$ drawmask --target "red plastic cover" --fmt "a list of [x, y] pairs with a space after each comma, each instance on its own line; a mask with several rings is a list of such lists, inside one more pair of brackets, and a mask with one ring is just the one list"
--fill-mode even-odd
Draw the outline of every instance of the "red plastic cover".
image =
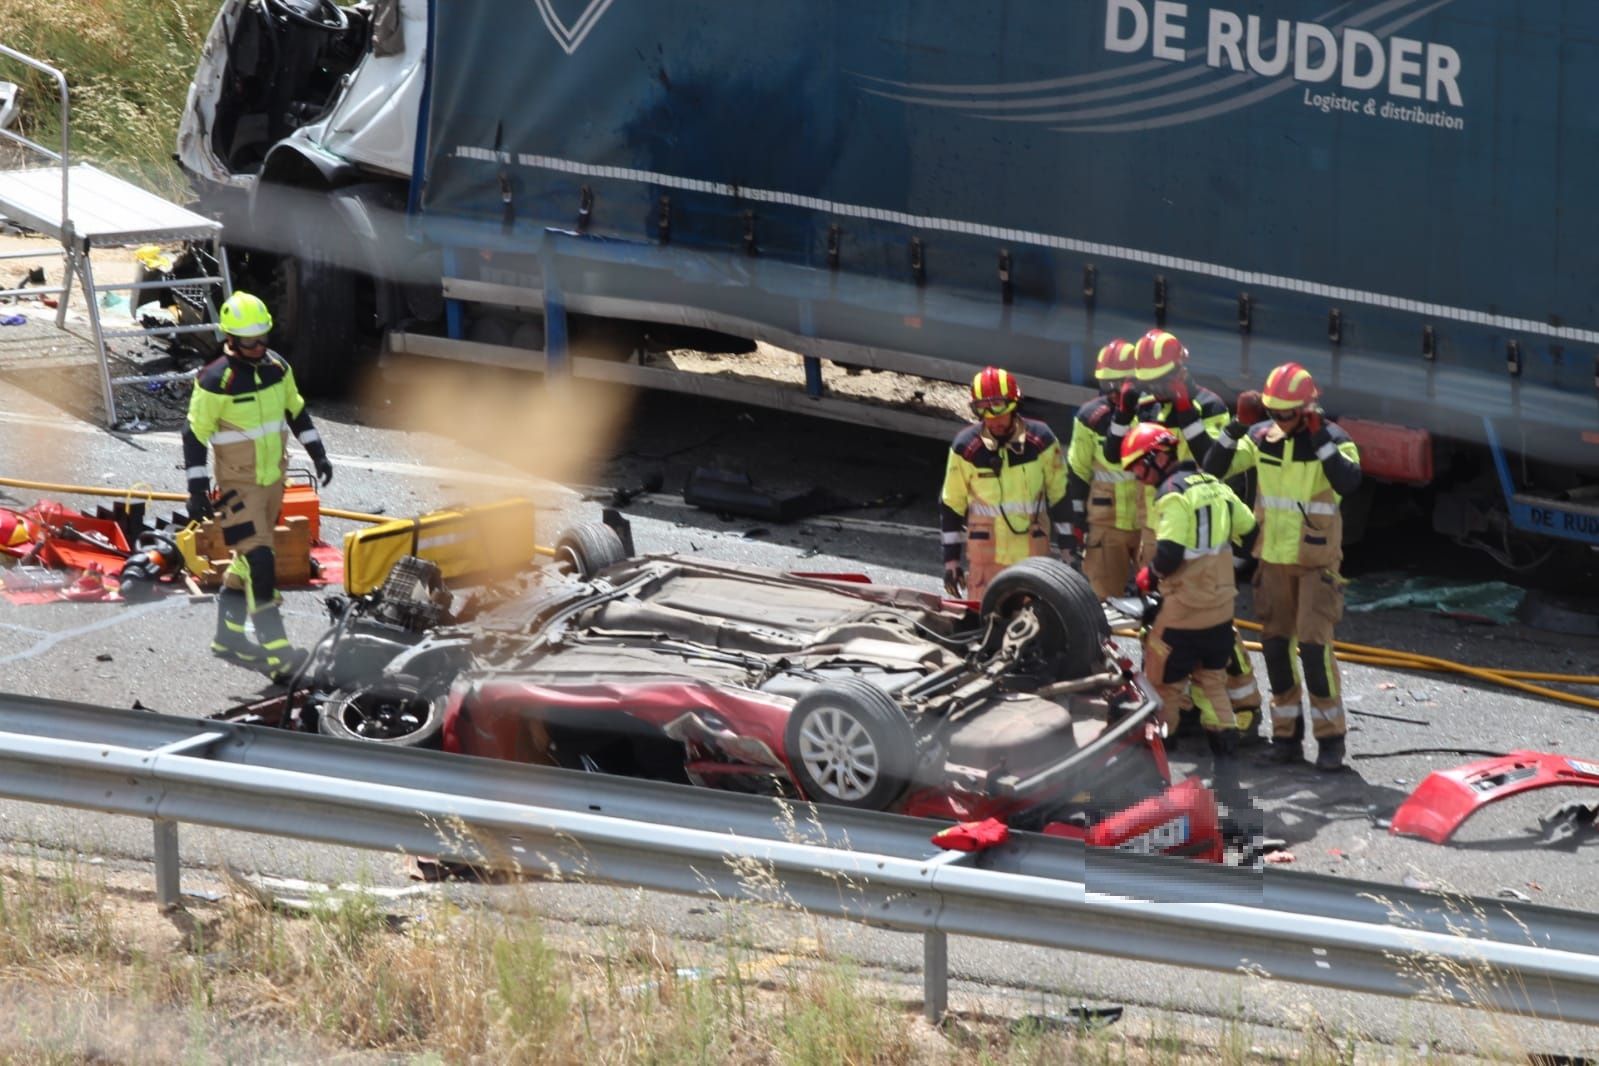
[[1445, 843], [1469, 817], [1488, 804], [1524, 792], [1554, 786], [1599, 786], [1599, 761], [1588, 761], [1561, 755], [1528, 751], [1517, 751], [1429, 774], [1395, 813], [1390, 825], [1391, 834], [1416, 836], [1440, 844]]

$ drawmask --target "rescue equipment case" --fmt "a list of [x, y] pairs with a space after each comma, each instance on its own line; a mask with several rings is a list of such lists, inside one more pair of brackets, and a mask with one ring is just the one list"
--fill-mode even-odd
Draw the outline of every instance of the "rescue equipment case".
[[398, 519], [347, 534], [344, 541], [344, 585], [350, 595], [364, 595], [381, 586], [392, 567], [408, 554], [435, 563], [446, 580], [469, 576], [507, 574], [525, 567], [535, 556], [535, 512], [532, 500], [514, 498], [476, 507], [441, 510], [411, 519]]

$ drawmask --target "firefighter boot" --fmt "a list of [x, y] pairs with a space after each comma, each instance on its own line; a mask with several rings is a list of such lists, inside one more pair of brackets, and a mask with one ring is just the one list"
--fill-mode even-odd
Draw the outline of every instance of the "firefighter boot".
[[1230, 805], [1241, 792], [1238, 774], [1238, 763], [1237, 756], [1240, 738], [1238, 729], [1220, 729], [1206, 732], [1207, 745], [1213, 760], [1212, 787], [1219, 800]]
[[1304, 721], [1302, 717], [1296, 719], [1291, 736], [1283, 737], [1274, 735], [1266, 759], [1273, 764], [1282, 765], [1290, 765], [1304, 762], [1303, 746], [1304, 732]]
[[1223, 729], [1207, 733], [1207, 740], [1213, 760], [1212, 789], [1218, 801], [1223, 831], [1244, 847], [1258, 847], [1264, 831], [1263, 815], [1253, 803], [1238, 777], [1238, 751], [1241, 738], [1238, 729]]
[[307, 658], [306, 652], [291, 645], [285, 631], [278, 605], [274, 603], [258, 609], [251, 617], [263, 654], [262, 665], [272, 681], [278, 684], [286, 684], [294, 678]]
[[262, 663], [262, 650], [249, 640], [245, 631], [246, 607], [246, 595], [243, 590], [224, 587], [217, 595], [218, 613], [215, 634], [211, 647], [212, 653], [217, 656], [246, 666], [257, 667]]
[[1317, 739], [1317, 754], [1315, 760], [1315, 769], [1325, 772], [1338, 772], [1344, 770], [1345, 740], [1344, 735], [1336, 735]]

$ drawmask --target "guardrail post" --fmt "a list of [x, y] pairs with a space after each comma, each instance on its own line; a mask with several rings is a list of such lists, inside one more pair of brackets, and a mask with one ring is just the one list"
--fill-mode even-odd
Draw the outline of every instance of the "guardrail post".
[[156, 883], [156, 896], [158, 907], [163, 911], [176, 910], [180, 905], [181, 893], [177, 822], [165, 819], [153, 819]]
[[940, 1022], [948, 1009], [948, 993], [947, 964], [948, 960], [947, 933], [940, 931], [926, 931], [924, 935], [924, 1014], [928, 1021], [936, 1024]]

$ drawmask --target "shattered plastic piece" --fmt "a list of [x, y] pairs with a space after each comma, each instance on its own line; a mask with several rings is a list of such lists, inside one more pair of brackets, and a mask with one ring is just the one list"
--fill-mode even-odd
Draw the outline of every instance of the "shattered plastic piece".
[[1071, 1009], [1071, 1014], [1067, 1017], [1033, 1014], [1023, 1016], [1011, 1024], [1012, 1031], [1019, 1033], [1036, 1033], [1063, 1030], [1082, 1031], [1105, 1027], [1120, 1020], [1124, 1011], [1124, 1007], [1090, 1007], [1085, 1004]]
[[1512, 899], [1523, 902], [1532, 902], [1529, 896], [1517, 889], [1508, 887], [1501, 887], [1496, 891], [1495, 895], [1500, 898]]
[[27, 319], [25, 315], [18, 313], [11, 313], [13, 314], [0, 315], [0, 325], [10, 326], [26, 325]]
[[1290, 864], [1296, 861], [1294, 853], [1288, 850], [1280, 850], [1267, 853], [1264, 857], [1264, 862], [1268, 864]]
[[1346, 610], [1359, 613], [1396, 609], [1416, 609], [1429, 610], [1465, 621], [1490, 624], [1513, 624], [1516, 620], [1516, 613], [1525, 595], [1525, 590], [1504, 582], [1479, 582], [1461, 583], [1433, 577], [1418, 577], [1399, 580], [1359, 581], [1346, 588]]
[[1429, 774], [1396, 811], [1389, 830], [1392, 834], [1417, 836], [1438, 844], [1445, 843], [1468, 818], [1489, 803], [1532, 790], [1555, 786], [1599, 787], [1599, 760], [1583, 760], [1550, 753], [1517, 751]]
[[962, 822], [933, 834], [931, 841], [939, 847], [949, 850], [966, 852], [983, 850], [1005, 843], [1009, 838], [1009, 827], [997, 818], [989, 818], [978, 822]]

